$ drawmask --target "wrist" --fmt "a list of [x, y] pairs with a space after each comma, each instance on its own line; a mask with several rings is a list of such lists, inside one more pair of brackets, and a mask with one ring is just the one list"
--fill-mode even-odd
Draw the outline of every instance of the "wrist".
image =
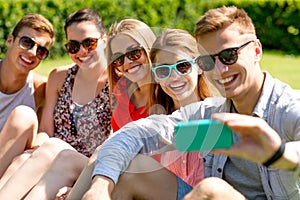
[[[283, 155], [275, 162], [271, 165], [274, 169], [275, 168], [287, 171], [296, 172], [300, 167], [299, 164], [300, 160], [299, 149], [299, 142], [287, 142], [285, 145], [285, 150]], [[300, 175], [300, 169], [299, 170], [299, 177]]]
[[106, 191], [107, 191], [110, 195], [113, 190], [114, 188], [114, 183], [111, 179], [104, 176], [98, 175], [97, 175], [93, 178], [92, 183], [92, 187], [96, 187], [97, 189], [101, 188]]
[[281, 144], [277, 151], [273, 154], [274, 155], [269, 158], [269, 159], [262, 163], [264, 166], [268, 167], [273, 164], [277, 161], [283, 156], [285, 149], [285, 145], [282, 141]]
[[298, 162], [296, 167], [294, 171], [295, 172], [295, 176], [299, 178], [300, 176], [300, 153], [298, 150], [297, 152]]

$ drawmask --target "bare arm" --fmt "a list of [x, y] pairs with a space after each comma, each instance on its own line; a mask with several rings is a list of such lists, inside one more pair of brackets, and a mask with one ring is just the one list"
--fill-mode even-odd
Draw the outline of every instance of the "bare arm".
[[98, 175], [93, 178], [92, 184], [88, 191], [85, 194], [82, 199], [85, 200], [111, 200], [111, 194], [114, 188], [114, 182], [110, 179], [104, 176], [103, 176]]
[[41, 118], [41, 122], [39, 128], [39, 132], [45, 132], [51, 137], [53, 136], [54, 132], [54, 127], [53, 114], [54, 108], [56, 104], [59, 91], [64, 81], [66, 74], [67, 70], [67, 66], [61, 68], [55, 69], [50, 73], [47, 84], [46, 85], [46, 96], [45, 103], [42, 116]]
[[39, 121], [40, 123], [43, 108], [45, 99], [45, 92], [47, 80], [47, 77], [44, 76], [34, 72], [33, 78], [34, 80], [34, 95], [36, 106], [37, 113]]

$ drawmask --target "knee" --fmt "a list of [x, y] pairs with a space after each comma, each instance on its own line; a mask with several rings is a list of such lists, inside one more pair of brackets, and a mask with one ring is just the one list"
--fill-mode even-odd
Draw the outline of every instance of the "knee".
[[52, 138], [54, 137], [47, 139], [37, 150], [32, 153], [32, 158], [38, 157], [40, 159], [47, 160], [50, 162], [54, 160], [60, 152], [66, 149], [72, 149], [72, 147], [67, 143], [57, 138]]
[[31, 130], [37, 129], [38, 123], [38, 121], [36, 113], [33, 109], [29, 107], [24, 105], [20, 105], [13, 110], [9, 116], [7, 122], [12, 127], [16, 129], [20, 129], [24, 130], [29, 129], [33, 129]]
[[63, 176], [68, 180], [75, 181], [78, 177], [84, 168], [88, 163], [88, 158], [82, 154], [74, 150], [70, 149], [64, 149], [58, 153], [52, 164], [51, 168], [55, 173], [59, 173], [60, 172], [62, 176]]
[[195, 186], [191, 192], [184, 198], [185, 200], [189, 199], [190, 200], [196, 199], [195, 196], [198, 199], [231, 199], [232, 197], [236, 197], [238, 192], [229, 184], [225, 181], [219, 178], [215, 177], [210, 177], [202, 180], [199, 184]]
[[139, 174], [140, 173], [147, 173], [161, 170], [164, 167], [154, 159], [152, 157], [140, 154], [138, 154], [131, 162], [129, 166], [126, 170], [127, 173]]
[[199, 193], [206, 194], [209, 196], [213, 196], [216, 193], [220, 193], [223, 189], [224, 191], [224, 186], [228, 184], [220, 178], [213, 177], [209, 177], [202, 180], [196, 187], [196, 188]]
[[24, 105], [21, 105], [17, 107], [12, 111], [11, 115], [14, 120], [11, 122], [15, 122], [19, 124], [25, 124], [23, 125], [29, 124], [33, 124], [37, 123], [37, 117], [36, 113], [33, 109], [29, 107]]
[[125, 182], [125, 183], [129, 182], [134, 183], [143, 183], [145, 179], [149, 179], [146, 177], [152, 177], [156, 176], [165, 175], [164, 172], [170, 172], [164, 168], [161, 164], [151, 157], [139, 154], [131, 161], [131, 162], [127, 169], [125, 171], [120, 177], [121, 182]]
[[65, 149], [61, 151], [60, 151], [54, 161], [55, 162], [57, 166], [63, 166], [69, 168], [69, 170], [82, 171], [82, 170], [88, 163], [88, 157], [87, 157], [80, 153], [74, 150], [70, 149]]

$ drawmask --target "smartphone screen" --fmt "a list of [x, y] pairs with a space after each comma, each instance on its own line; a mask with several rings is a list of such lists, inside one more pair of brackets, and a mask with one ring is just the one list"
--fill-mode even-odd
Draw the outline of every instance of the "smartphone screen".
[[175, 128], [175, 145], [178, 150], [184, 152], [201, 151], [205, 151], [214, 149], [225, 148], [230, 148], [233, 143], [233, 138], [231, 129], [227, 126], [219, 121], [215, 120], [205, 119], [203, 120], [197, 120], [185, 122], [179, 122]]

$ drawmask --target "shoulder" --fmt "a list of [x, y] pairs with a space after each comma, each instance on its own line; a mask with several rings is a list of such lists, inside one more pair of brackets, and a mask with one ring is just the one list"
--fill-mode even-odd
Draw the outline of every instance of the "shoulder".
[[48, 79], [48, 83], [51, 85], [58, 86], [60, 87], [64, 81], [67, 75], [67, 74], [70, 67], [71, 69], [72, 65], [67, 65], [65, 66], [61, 66], [54, 69], [50, 72]]
[[275, 84], [274, 85], [272, 96], [274, 98], [271, 100], [275, 101], [274, 100], [278, 102], [276, 103], [283, 104], [290, 104], [293, 102], [297, 102], [295, 103], [300, 105], [298, 102], [300, 101], [300, 90], [294, 89], [287, 84], [277, 79], [274, 79]]
[[66, 76], [69, 69], [70, 67], [71, 69], [72, 65], [64, 65], [66, 66], [61, 66], [53, 69], [50, 73], [49, 76], [49, 80], [50, 78], [53, 79], [59, 79], [63, 78], [63, 80]]

